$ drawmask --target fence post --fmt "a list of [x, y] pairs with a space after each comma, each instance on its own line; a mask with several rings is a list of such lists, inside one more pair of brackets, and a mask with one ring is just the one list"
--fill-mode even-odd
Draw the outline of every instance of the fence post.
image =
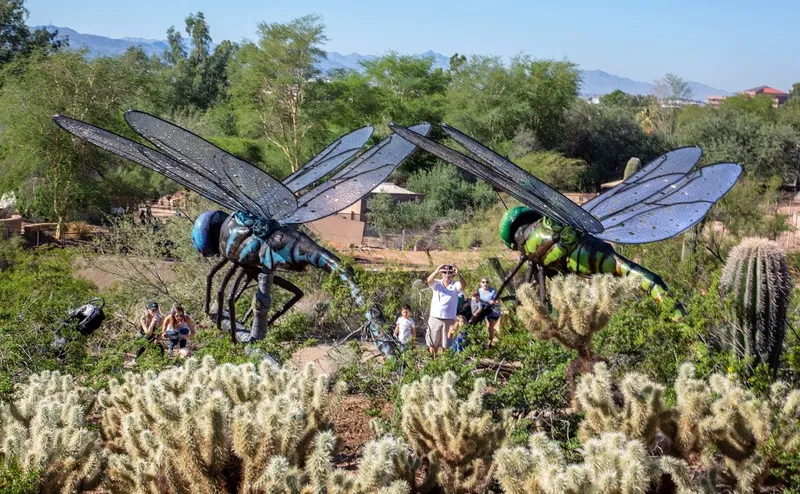
[[401, 244], [401, 250], [404, 250], [405, 246], [405, 229], [402, 229]]

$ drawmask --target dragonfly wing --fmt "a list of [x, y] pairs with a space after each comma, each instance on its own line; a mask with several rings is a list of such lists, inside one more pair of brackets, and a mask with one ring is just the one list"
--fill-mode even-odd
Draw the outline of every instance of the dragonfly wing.
[[369, 139], [374, 131], [373, 126], [365, 126], [341, 137], [332, 143], [302, 167], [288, 177], [282, 183], [293, 192], [297, 192], [312, 184], [336, 169], [356, 155]]
[[650, 179], [655, 185], [666, 176], [668, 184], [652, 193], [648, 190], [648, 197], [606, 217], [602, 221], [605, 230], [596, 237], [616, 243], [636, 244], [653, 242], [666, 239], [679, 234], [699, 222], [707, 213], [712, 206], [733, 187], [741, 173], [741, 168], [738, 164], [722, 163], [704, 167], [674, 181], [673, 173]]
[[561, 221], [579, 229], [593, 233], [602, 231], [602, 227], [596, 218], [562, 194], [505, 158], [455, 128], [443, 124], [442, 127], [449, 136], [482, 161], [490, 165], [491, 169], [497, 173], [502, 173], [513, 182], [521, 186], [541, 199], [546, 206], [548, 210], [543, 213], [547, 216]]
[[279, 220], [292, 214], [297, 208], [295, 197], [291, 190], [259, 168], [230, 154], [213, 144], [182, 128], [146, 113], [137, 111], [127, 111], [124, 118], [133, 130], [196, 173], [217, 184], [218, 187], [248, 206], [246, 210], [263, 217]]
[[687, 147], [673, 150], [652, 161], [618, 185], [586, 203], [582, 207], [601, 221], [606, 218], [635, 204], [644, 201], [653, 194], [673, 184], [682, 178], [693, 169], [702, 156], [702, 150], [698, 147]]
[[114, 153], [124, 158], [140, 164], [167, 177], [189, 189], [202, 195], [229, 209], [251, 212], [237, 197], [229, 195], [227, 191], [219, 187], [215, 182], [196, 172], [191, 168], [156, 150], [90, 124], [68, 117], [57, 115], [53, 117], [54, 122], [68, 132], [101, 148]]
[[[295, 214], [280, 221], [282, 224], [303, 223], [327, 217], [353, 204], [369, 193], [382, 182], [415, 150], [416, 146], [396, 134], [389, 136], [338, 172], [329, 180], [309, 191], [298, 199], [298, 208]], [[424, 123], [411, 128], [425, 136], [430, 130], [430, 124]]]
[[587, 230], [581, 222], [573, 222], [570, 217], [564, 217], [558, 213], [546, 202], [546, 198], [538, 196], [535, 192], [512, 179], [505, 173], [497, 171], [465, 155], [439, 143], [414, 133], [402, 127], [390, 124], [391, 128], [405, 139], [437, 157], [462, 169], [506, 192], [528, 206], [543, 215], [550, 215], [556, 220], [576, 227], [582, 230], [593, 231], [602, 231], [602, 225], [595, 220], [595, 224], [590, 226], [591, 230]]

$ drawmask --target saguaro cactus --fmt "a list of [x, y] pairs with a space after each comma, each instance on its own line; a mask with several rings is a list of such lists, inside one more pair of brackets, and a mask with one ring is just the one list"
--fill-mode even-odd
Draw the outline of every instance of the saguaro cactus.
[[786, 313], [791, 294], [792, 284], [788, 271], [786, 255], [775, 243], [761, 238], [746, 238], [730, 252], [720, 280], [720, 289], [723, 296], [733, 296], [733, 323], [723, 338], [724, 344], [740, 358], [752, 356], [756, 363], [766, 362], [773, 371], [777, 368], [782, 350], [786, 327]]

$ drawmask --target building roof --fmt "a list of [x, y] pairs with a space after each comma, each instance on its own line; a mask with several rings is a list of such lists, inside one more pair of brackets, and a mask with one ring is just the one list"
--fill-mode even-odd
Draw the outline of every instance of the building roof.
[[753, 88], [742, 91], [746, 93], [765, 94], [776, 95], [780, 96], [782, 95], [789, 96], [789, 94], [774, 88], [767, 86], [761, 86]]
[[372, 193], [384, 193], [398, 195], [423, 195], [408, 190], [398, 186], [391, 182], [383, 182], [374, 189], [373, 188]]

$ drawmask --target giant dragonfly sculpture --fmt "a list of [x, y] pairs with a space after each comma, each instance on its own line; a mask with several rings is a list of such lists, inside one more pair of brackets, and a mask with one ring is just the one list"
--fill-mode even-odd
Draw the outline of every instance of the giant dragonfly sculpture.
[[[336, 140], [299, 170], [281, 182], [255, 166], [228, 153], [191, 132], [144, 112], [127, 111], [124, 119], [134, 131], [161, 150], [154, 149], [95, 126], [69, 117], [56, 115], [53, 120], [62, 128], [76, 136], [129, 160], [136, 162], [233, 211], [231, 215], [222, 211], [205, 211], [195, 221], [192, 237], [196, 249], [206, 257], [221, 255], [221, 260], [208, 272], [205, 297], [205, 311], [210, 315], [209, 302], [213, 277], [225, 264], [231, 263], [217, 291], [216, 324], [222, 330], [224, 294], [231, 278], [235, 278], [227, 299], [229, 329], [233, 340], [252, 341], [264, 338], [269, 325], [284, 313], [302, 297], [302, 291], [286, 279], [274, 274], [276, 270], [300, 271], [310, 265], [338, 275], [347, 284], [356, 304], [364, 308], [365, 302], [354, 280], [352, 271], [342, 266], [340, 259], [294, 227], [329, 216], [356, 202], [384, 180], [415, 150], [415, 146], [396, 135], [391, 135], [353, 160], [372, 134], [372, 127], [361, 128]], [[258, 283], [253, 306], [254, 317], [250, 331], [238, 331], [234, 303], [252, 280]], [[383, 322], [379, 308], [373, 307], [366, 314], [370, 330], [380, 350], [387, 355], [394, 351], [394, 342], [381, 326]], [[290, 291], [294, 296], [270, 319], [266, 319], [271, 303], [270, 292], [273, 284]], [[414, 135], [425, 134], [431, 129], [429, 123], [414, 126]], [[328, 179], [316, 186], [310, 187], [329, 174]]]
[[545, 277], [562, 271], [586, 275], [602, 273], [624, 276], [636, 273], [642, 276], [641, 288], [660, 304], [669, 290], [661, 277], [617, 253], [609, 242], [624, 244], [641, 244], [667, 239], [677, 235], [699, 222], [713, 205], [734, 185], [741, 172], [739, 164], [721, 163], [692, 170], [702, 156], [701, 148], [689, 147], [673, 150], [651, 162], [610, 190], [580, 206], [506, 159], [454, 128], [442, 124], [446, 134], [473, 155], [474, 159], [403, 127], [390, 125], [396, 134], [441, 159], [455, 165], [515, 197], [525, 205], [509, 209], [500, 221], [500, 237], [508, 247], [520, 251], [519, 261], [509, 273], [497, 293], [497, 297], [525, 263], [529, 266], [526, 281], [530, 283], [536, 271], [541, 301], [545, 302]]

